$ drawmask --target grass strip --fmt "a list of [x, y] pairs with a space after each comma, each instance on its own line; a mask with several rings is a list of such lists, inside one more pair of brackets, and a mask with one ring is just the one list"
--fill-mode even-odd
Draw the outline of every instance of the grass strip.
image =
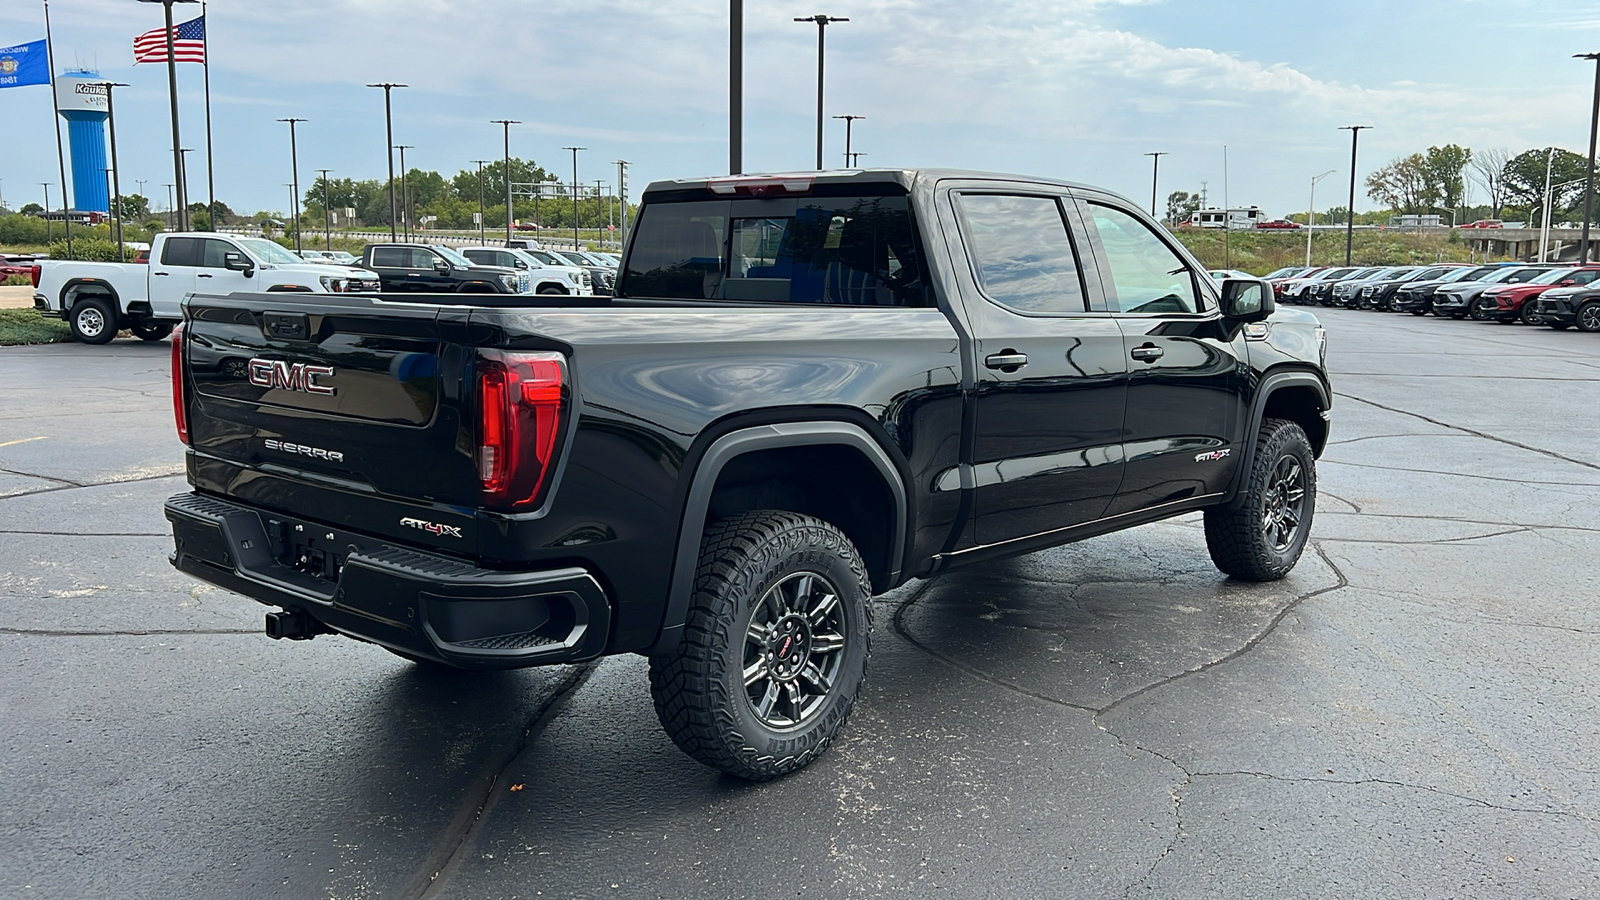
[[69, 326], [61, 320], [43, 318], [38, 311], [30, 308], [0, 309], [0, 346], [52, 343], [70, 340]]

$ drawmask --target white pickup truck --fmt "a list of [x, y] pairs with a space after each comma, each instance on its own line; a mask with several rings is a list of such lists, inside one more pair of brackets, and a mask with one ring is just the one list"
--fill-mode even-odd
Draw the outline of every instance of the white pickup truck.
[[45, 259], [34, 269], [34, 307], [47, 317], [66, 319], [76, 340], [92, 344], [108, 343], [124, 327], [144, 340], [163, 340], [182, 317], [181, 302], [190, 293], [227, 294], [237, 292], [377, 293], [380, 286], [376, 274], [361, 268], [307, 263], [270, 239], [206, 232], [157, 234], [147, 263], [116, 263]]

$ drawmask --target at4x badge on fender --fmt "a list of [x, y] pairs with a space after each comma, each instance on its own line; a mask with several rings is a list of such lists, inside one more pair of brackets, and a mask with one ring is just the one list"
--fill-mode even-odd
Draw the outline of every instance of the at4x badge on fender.
[[1195, 463], [1217, 461], [1226, 458], [1231, 454], [1231, 448], [1225, 448], [1223, 449], [1205, 452], [1198, 454], [1194, 457]]
[[410, 517], [400, 519], [401, 527], [415, 528], [442, 537], [464, 538], [459, 527], [440, 524]]

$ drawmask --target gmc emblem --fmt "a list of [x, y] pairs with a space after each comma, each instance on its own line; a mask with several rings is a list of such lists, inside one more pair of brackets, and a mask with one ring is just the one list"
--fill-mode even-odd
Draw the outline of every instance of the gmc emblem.
[[320, 377], [332, 377], [335, 372], [334, 367], [255, 358], [248, 362], [248, 377], [251, 384], [266, 388], [280, 388], [292, 391], [325, 395], [335, 395], [335, 388], [318, 384], [316, 379]]

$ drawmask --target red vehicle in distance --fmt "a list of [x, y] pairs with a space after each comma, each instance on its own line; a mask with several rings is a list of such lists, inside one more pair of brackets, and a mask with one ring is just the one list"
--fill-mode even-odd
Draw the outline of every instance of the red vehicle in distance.
[[1300, 224], [1291, 220], [1281, 218], [1258, 222], [1255, 226], [1257, 230], [1294, 230], [1305, 227]]
[[1507, 324], [1518, 321], [1528, 325], [1544, 324], [1544, 318], [1536, 310], [1536, 299], [1546, 291], [1553, 288], [1578, 287], [1591, 284], [1600, 278], [1600, 265], [1554, 269], [1526, 283], [1510, 284], [1486, 289], [1478, 299], [1472, 318], [1479, 320], [1492, 320]]
[[1461, 228], [1468, 229], [1504, 228], [1503, 220], [1495, 219], [1483, 219], [1458, 226]]

